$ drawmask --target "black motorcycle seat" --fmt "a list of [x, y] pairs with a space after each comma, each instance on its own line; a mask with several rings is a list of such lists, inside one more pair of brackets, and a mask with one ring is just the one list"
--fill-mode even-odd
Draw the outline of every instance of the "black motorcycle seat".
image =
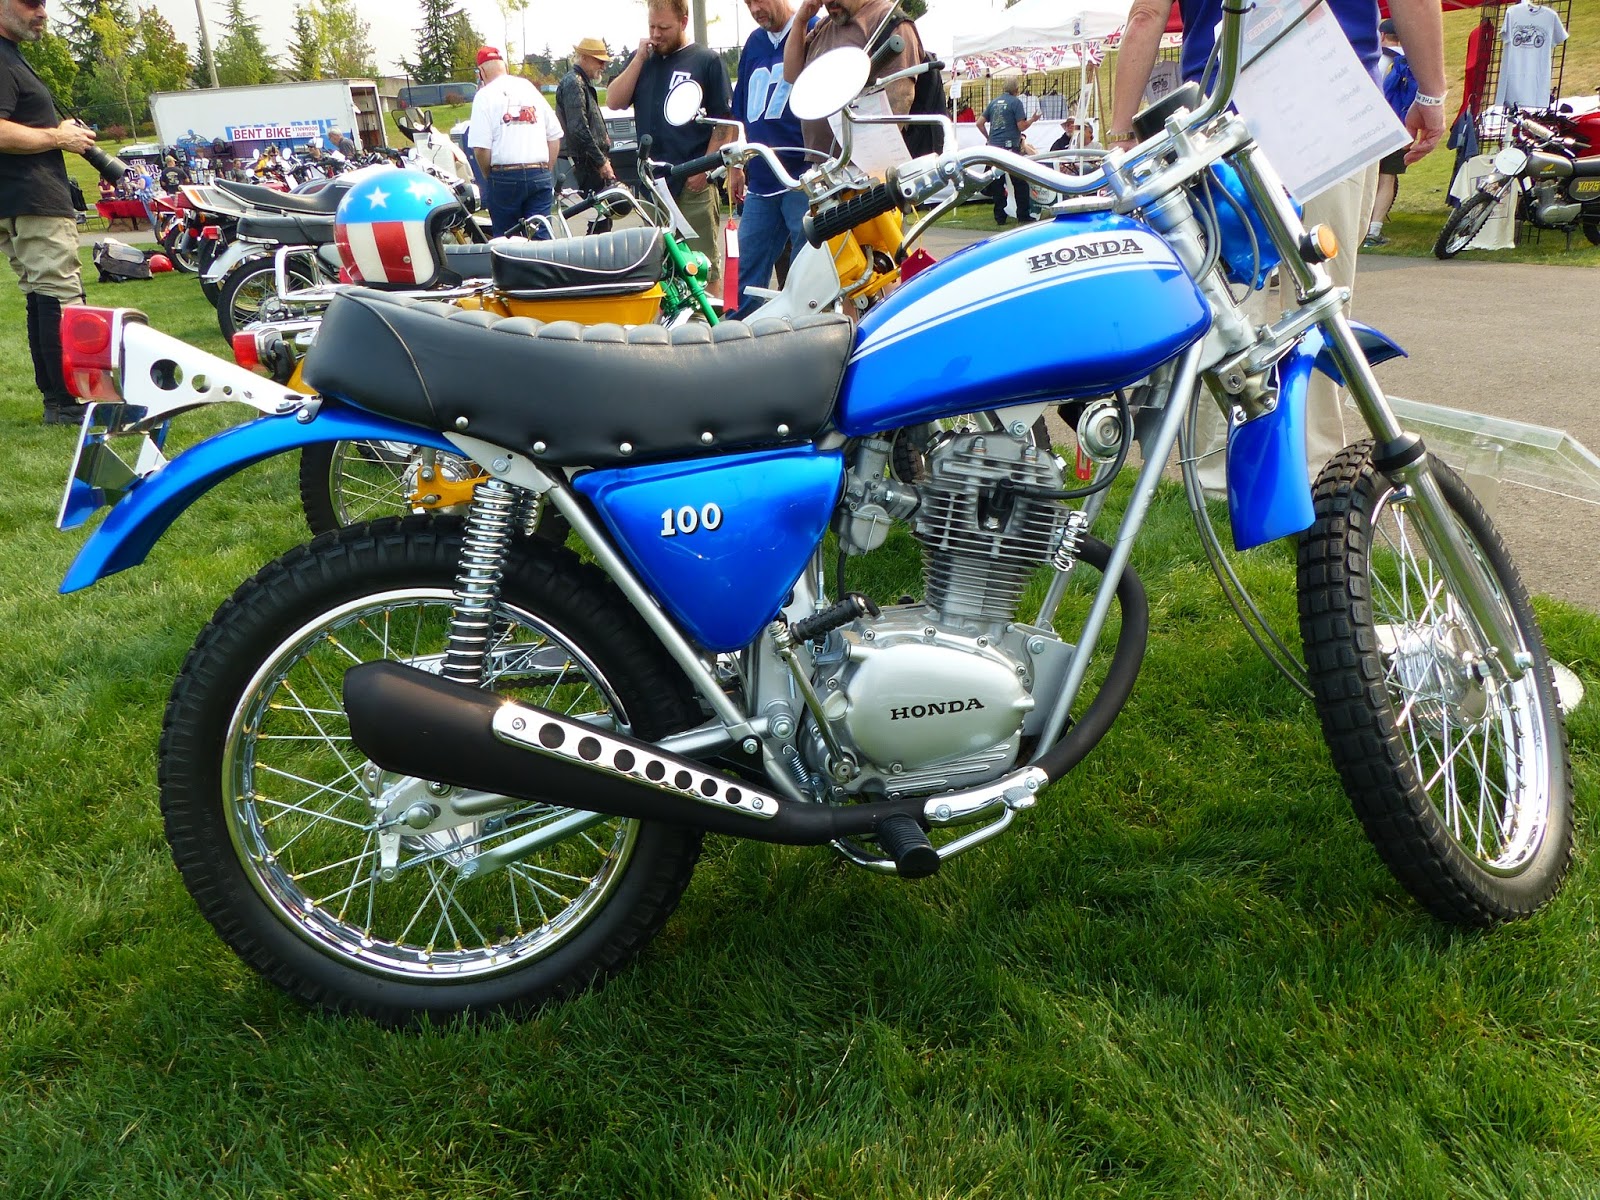
[[478, 280], [489, 279], [492, 274], [492, 258], [490, 246], [483, 244], [460, 244], [444, 243], [443, 248], [446, 266], [461, 278]]
[[679, 327], [595, 325], [511, 318], [357, 288], [335, 297], [303, 365], [305, 383], [319, 393], [429, 430], [465, 433], [549, 464], [593, 466], [724, 453], [730, 450], [808, 442], [825, 426], [836, 401], [855, 327], [842, 315], [685, 325]]
[[598, 234], [545, 241], [503, 239], [492, 243], [494, 280], [499, 290], [516, 298], [600, 297], [633, 293], [646, 290], [661, 279], [665, 243], [659, 229], [635, 227]]
[[332, 214], [322, 215], [306, 215], [249, 213], [239, 219], [237, 233], [240, 238], [286, 244], [301, 244], [318, 245], [334, 242], [335, 219]]
[[1600, 176], [1600, 156], [1580, 158], [1573, 160], [1573, 177], [1586, 178]]
[[334, 214], [350, 183], [335, 179], [313, 193], [302, 194], [281, 192], [264, 186], [217, 179], [215, 185], [253, 207], [268, 209], [278, 212], [308, 214]]

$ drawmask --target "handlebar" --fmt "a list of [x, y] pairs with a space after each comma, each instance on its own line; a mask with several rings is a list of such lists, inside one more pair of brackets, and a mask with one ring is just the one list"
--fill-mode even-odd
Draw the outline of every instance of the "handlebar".
[[905, 40], [897, 34], [888, 37], [871, 58], [871, 69], [874, 74], [890, 61], [905, 51]]
[[900, 197], [895, 188], [888, 184], [879, 184], [852, 198], [819, 213], [806, 215], [802, 222], [807, 241], [814, 246], [822, 246], [829, 240], [879, 215], [899, 209]]
[[651, 168], [659, 178], [668, 178], [674, 183], [680, 182], [694, 175], [713, 170], [723, 165], [723, 156], [719, 151], [673, 166], [662, 164], [652, 164]]

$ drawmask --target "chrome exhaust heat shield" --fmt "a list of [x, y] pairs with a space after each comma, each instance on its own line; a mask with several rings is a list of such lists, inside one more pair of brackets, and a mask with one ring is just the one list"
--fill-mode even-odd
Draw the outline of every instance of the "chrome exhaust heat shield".
[[389, 661], [354, 666], [345, 675], [344, 696], [352, 737], [359, 750], [384, 770], [517, 799], [684, 826], [779, 844], [820, 845], [844, 836], [874, 836], [883, 820], [900, 814], [923, 820], [925, 798], [845, 805], [797, 803], [615, 731], [597, 727]]

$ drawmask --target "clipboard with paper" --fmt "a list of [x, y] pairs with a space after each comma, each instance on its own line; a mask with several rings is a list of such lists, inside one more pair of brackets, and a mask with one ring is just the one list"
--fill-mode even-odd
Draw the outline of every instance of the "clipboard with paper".
[[1411, 139], [1356, 54], [1325, 0], [1262, 0], [1247, 18], [1243, 56], [1245, 64], [1234, 93], [1234, 103], [1292, 194], [1303, 203], [1372, 162], [1410, 144]]
[[[887, 178], [889, 171], [909, 160], [910, 156], [899, 126], [891, 123], [877, 124], [851, 122], [851, 163], [867, 175], [882, 180]], [[853, 115], [863, 117], [890, 117], [892, 112], [886, 91], [873, 91], [850, 103], [849, 110]], [[844, 117], [841, 111], [828, 119], [837, 142], [844, 144]]]

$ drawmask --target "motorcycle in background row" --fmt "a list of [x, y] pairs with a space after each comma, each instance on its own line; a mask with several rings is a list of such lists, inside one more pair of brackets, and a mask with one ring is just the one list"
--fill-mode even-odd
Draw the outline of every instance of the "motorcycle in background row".
[[1515, 213], [1517, 221], [1537, 229], [1559, 231], [1568, 237], [1580, 230], [1592, 245], [1600, 245], [1600, 144], [1594, 144], [1592, 123], [1581, 123], [1558, 112], [1512, 114], [1510, 142], [1495, 156], [1493, 170], [1480, 179], [1477, 191], [1450, 214], [1433, 247], [1439, 259], [1449, 259], [1470, 246], [1504, 198], [1515, 189]]

